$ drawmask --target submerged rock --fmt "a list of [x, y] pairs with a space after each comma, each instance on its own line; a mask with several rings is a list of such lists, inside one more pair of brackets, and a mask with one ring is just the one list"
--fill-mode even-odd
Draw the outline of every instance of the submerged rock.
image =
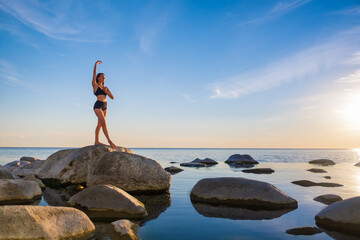
[[316, 225], [322, 228], [329, 230], [333, 230], [355, 234], [359, 236], [360, 232], [360, 197], [354, 197], [345, 200], [336, 202], [328, 206], [319, 212], [315, 217]]
[[331, 176], [324, 176], [325, 179], [331, 179]]
[[310, 164], [315, 164], [324, 166], [335, 165], [335, 162], [331, 160], [325, 159], [319, 159], [315, 160], [309, 161]]
[[247, 208], [239, 207], [233, 207], [217, 205], [213, 205], [202, 203], [192, 203], [196, 211], [200, 214], [206, 217], [223, 218], [227, 219], [242, 220], [268, 220], [278, 218], [285, 214], [294, 210], [295, 209], [285, 209], [263, 210], [256, 210]]
[[148, 215], [143, 218], [139, 224], [142, 225], [149, 221], [150, 221], [157, 218], [165, 211], [171, 206], [171, 198], [169, 194], [160, 194], [158, 195], [134, 195], [134, 197], [144, 204]]
[[297, 208], [297, 201], [284, 193], [274, 186], [268, 183], [244, 178], [239, 178], [224, 177], [222, 178], [209, 178], [198, 181], [191, 191], [191, 200], [195, 202], [236, 206], [242, 206], [253, 207], [259, 209], [274, 209]]
[[135, 198], [124, 191], [114, 186], [110, 185], [97, 185], [85, 189], [71, 197], [68, 202], [71, 206], [76, 207], [85, 212], [91, 219], [99, 221], [105, 221], [123, 218], [140, 219], [146, 216], [147, 213], [143, 204]]
[[187, 162], [185, 163], [181, 163], [180, 166], [191, 167], [197, 167], [195, 168], [202, 167], [206, 167], [207, 165], [203, 163], [193, 162]]
[[308, 169], [306, 170], [314, 173], [326, 173], [328, 172], [322, 169], [314, 168], [310, 168], [312, 169]]
[[175, 174], [180, 172], [184, 170], [183, 169], [173, 166], [169, 167], [166, 167], [164, 170], [172, 174]]
[[204, 164], [208, 166], [210, 166], [218, 164], [219, 163], [214, 160], [209, 158], [201, 159], [197, 158], [191, 162], [196, 163], [200, 163]]
[[322, 195], [314, 198], [313, 200], [320, 202], [324, 204], [329, 205], [336, 202], [344, 200], [339, 196], [334, 194], [325, 194], [327, 195]]
[[252, 169], [246, 169], [241, 171], [247, 173], [262, 174], [271, 174], [276, 171], [272, 170], [274, 169], [268, 168], [256, 168]]
[[90, 167], [88, 176], [87, 177], [87, 186], [92, 186], [102, 184], [111, 184], [127, 192], [143, 193], [147, 193], [151, 194], [169, 192], [171, 175], [162, 168], [160, 164], [153, 160], [139, 155], [120, 152], [109, 152], [101, 155], [101, 158], [96, 159]]
[[116, 232], [120, 235], [121, 239], [126, 240], [140, 240], [139, 236], [137, 234], [139, 227], [138, 225], [130, 221], [125, 219], [123, 219], [110, 223], [113, 225], [115, 232]]
[[343, 185], [335, 183], [325, 183], [327, 182], [316, 183], [311, 181], [305, 180], [301, 180], [297, 181], [294, 181], [291, 183], [305, 187], [317, 186], [328, 187], [342, 187]]
[[357, 162], [354, 166], [360, 167], [360, 161], [358, 164]]
[[296, 228], [286, 230], [286, 233], [293, 235], [314, 235], [320, 233], [324, 232], [323, 231], [316, 227], [308, 226], [304, 227]]
[[73, 208], [58, 207], [42, 206], [0, 206], [0, 239], [75, 239], [89, 239], [94, 235], [95, 227], [88, 217], [82, 212]]
[[38, 183], [33, 181], [27, 181], [20, 179], [2, 179], [0, 182], [0, 204], [7, 204], [11, 205], [16, 204], [30, 204], [36, 200], [41, 198], [42, 192]]

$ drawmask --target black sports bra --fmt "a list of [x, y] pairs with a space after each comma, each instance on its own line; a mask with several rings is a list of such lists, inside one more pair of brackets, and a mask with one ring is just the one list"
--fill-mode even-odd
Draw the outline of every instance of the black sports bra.
[[99, 86], [94, 94], [97, 96], [100, 95], [105, 95], [106, 96], [107, 95]]

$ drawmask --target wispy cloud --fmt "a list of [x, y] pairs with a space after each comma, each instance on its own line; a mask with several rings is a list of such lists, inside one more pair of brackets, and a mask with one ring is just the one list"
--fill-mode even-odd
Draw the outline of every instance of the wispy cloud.
[[180, 96], [186, 100], [186, 101], [194, 103], [195, 102], [196, 102], [193, 98], [186, 94], [181, 94]]
[[337, 80], [337, 82], [346, 83], [360, 83], [360, 69], [357, 70], [357, 71], [351, 74], [344, 77], [341, 77], [341, 78]]
[[271, 19], [279, 17], [293, 10], [294, 10], [311, 1], [312, 0], [289, 0], [287, 1], [282, 1], [278, 2], [275, 6], [260, 17], [249, 20], [245, 22], [249, 24], [254, 23], [259, 23], [264, 22]]
[[0, 81], [4, 84], [11, 86], [16, 86], [31, 87], [31, 85], [27, 82], [19, 79], [19, 77], [16, 71], [14, 66], [10, 63], [9, 62], [2, 59], [0, 59]]
[[138, 29], [139, 41], [139, 46], [142, 52], [148, 54], [152, 54], [157, 41], [162, 32], [168, 25], [172, 20], [176, 14], [175, 15], [176, 8], [174, 5], [162, 6], [164, 5], [158, 6], [152, 2], [151, 4], [147, 6], [140, 21]]
[[108, 41], [102, 35], [100, 39], [99, 34], [95, 34], [94, 28], [98, 29], [96, 22], [90, 19], [84, 19], [87, 21], [77, 21], [77, 18], [80, 18], [80, 11], [77, 11], [78, 9], [71, 6], [72, 1], [57, 1], [50, 3], [41, 3], [37, 0], [19, 1], [21, 0], [13, 0], [9, 1], [4, 1], [0, 2], [0, 10], [1, 10], [11, 15], [28, 27], [53, 39], [60, 40], [87, 42], [97, 42]]
[[213, 93], [212, 98], [236, 98], [273, 88], [297, 79], [301, 79], [312, 74], [325, 70], [347, 64], [360, 64], [353, 60], [359, 48], [360, 36], [360, 30], [356, 31], [350, 31], [350, 33], [342, 33], [334, 37], [327, 42], [304, 50], [268, 65], [249, 72], [243, 73], [236, 76], [232, 76], [224, 80], [213, 83], [210, 87]]

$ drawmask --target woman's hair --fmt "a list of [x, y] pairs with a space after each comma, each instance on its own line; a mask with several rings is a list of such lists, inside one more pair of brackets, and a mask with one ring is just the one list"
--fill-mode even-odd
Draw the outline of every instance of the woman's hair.
[[96, 76], [96, 83], [98, 83], [98, 77], [102, 76], [100, 75], [106, 75], [103, 73], [98, 73]]

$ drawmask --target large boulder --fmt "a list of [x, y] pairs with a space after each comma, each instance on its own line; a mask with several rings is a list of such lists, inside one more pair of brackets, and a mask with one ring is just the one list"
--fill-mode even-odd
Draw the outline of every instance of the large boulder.
[[222, 178], [209, 178], [198, 181], [191, 191], [191, 200], [194, 202], [198, 202], [214, 204], [251, 207], [261, 209], [276, 209], [297, 208], [297, 201], [284, 193], [274, 186], [268, 183], [239, 177], [224, 177]]
[[331, 160], [325, 159], [317, 159], [315, 160], [309, 161], [310, 164], [314, 164], [324, 166], [335, 165], [335, 162]]
[[163, 193], [169, 191], [170, 185], [171, 175], [162, 168], [160, 164], [153, 160], [139, 155], [120, 152], [109, 152], [101, 155], [101, 157], [95, 160], [93, 164], [90, 167], [87, 179], [87, 186], [91, 186], [103, 184], [111, 184], [127, 192], [140, 193]]
[[334, 230], [360, 235], [360, 197], [354, 197], [345, 200], [336, 202], [328, 206], [319, 212], [315, 217], [316, 222], [317, 226], [330, 230]]
[[76, 207], [85, 212], [91, 219], [105, 221], [110, 220], [114, 220], [123, 218], [140, 219], [146, 216], [147, 214], [143, 203], [142, 203], [135, 198], [124, 191], [114, 186], [110, 185], [97, 185], [86, 188], [80, 192], [72, 196], [68, 202], [71, 206]]
[[28, 161], [16, 161], [18, 160], [14, 161], [8, 163], [3, 166], [5, 168], [11, 171], [12, 171], [16, 169], [21, 166], [26, 165], [32, 163]]
[[89, 169], [93, 162], [97, 159], [104, 153], [109, 152], [120, 151], [124, 151], [131, 152], [131, 150], [123, 148], [121, 149], [114, 149], [105, 145], [92, 145], [86, 147], [75, 149], [69, 149], [61, 150], [49, 156], [43, 165], [39, 172], [38, 177], [47, 185], [56, 187], [61, 186], [72, 184], [79, 184], [86, 183]]
[[36, 200], [41, 198], [42, 191], [38, 183], [33, 181], [27, 181], [19, 179], [2, 179], [0, 182], [0, 204], [28, 204], [33, 202]]
[[0, 166], [0, 179], [15, 179], [16, 177], [11, 171], [6, 168], [2, 166]]
[[88, 217], [82, 212], [73, 208], [43, 206], [0, 206], [0, 239], [75, 239], [89, 239], [94, 235], [95, 227]]
[[44, 160], [34, 160], [28, 164], [22, 165], [17, 168], [15, 168], [12, 172], [18, 176], [22, 176], [21, 177], [29, 175], [38, 175], [40, 171], [40, 170], [45, 162]]

